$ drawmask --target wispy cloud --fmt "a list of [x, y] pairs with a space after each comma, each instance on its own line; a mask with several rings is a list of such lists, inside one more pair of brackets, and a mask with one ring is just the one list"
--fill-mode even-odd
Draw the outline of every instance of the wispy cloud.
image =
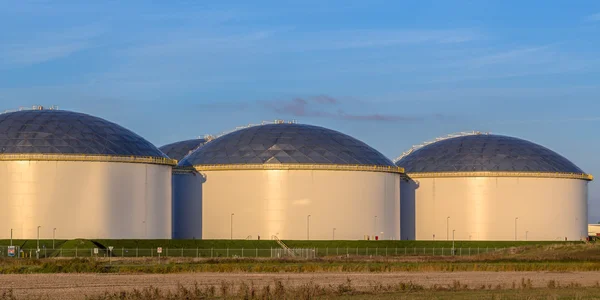
[[80, 51], [93, 47], [92, 39], [100, 34], [102, 30], [95, 26], [84, 26], [79, 28], [50, 32], [44, 32], [29, 36], [25, 39], [21, 40], [6, 41], [0, 44], [0, 55], [3, 59], [0, 62], [0, 67], [10, 67], [37, 64], [66, 57]]
[[445, 117], [439, 114], [428, 116], [414, 116], [394, 114], [370, 113], [359, 114], [346, 112], [342, 107], [343, 102], [339, 99], [324, 95], [317, 96], [276, 101], [260, 101], [259, 103], [265, 108], [278, 114], [287, 115], [295, 117], [310, 117], [336, 119], [351, 121], [395, 122], [408, 122], [423, 121], [427, 119], [440, 119]]
[[516, 124], [516, 125], [521, 124], [552, 124], [570, 122], [596, 122], [600, 121], [600, 117], [587, 117], [578, 117], [547, 119], [539, 119], [517, 120], [510, 120], [496, 121], [489, 124], [501, 125]]
[[463, 63], [465, 66], [474, 67], [480, 67], [488, 65], [505, 63], [506, 62], [513, 61], [520, 58], [538, 54], [542, 51], [548, 49], [549, 46], [542, 46], [538, 47], [531, 47], [516, 49], [509, 50], [481, 56], [479, 57], [473, 58]]
[[596, 14], [589, 15], [584, 18], [585, 21], [590, 22], [596, 22], [600, 21], [600, 13], [596, 13]]

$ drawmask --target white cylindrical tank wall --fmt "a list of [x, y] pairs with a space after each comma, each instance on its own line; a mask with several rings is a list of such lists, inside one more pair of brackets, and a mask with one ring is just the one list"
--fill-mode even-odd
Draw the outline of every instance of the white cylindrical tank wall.
[[[453, 231], [455, 240], [523, 240], [538, 241], [579, 240], [587, 235], [587, 181], [578, 179], [521, 177], [444, 177], [440, 178], [413, 178], [411, 182], [403, 180], [402, 187], [402, 238], [422, 240], [451, 240]], [[414, 219], [407, 216], [412, 214], [414, 210]]]
[[40, 225], [40, 239], [49, 239], [53, 237], [53, 231], [56, 227], [56, 239], [88, 238], [101, 239], [171, 239], [171, 179], [172, 167], [168, 165], [137, 163], [66, 161], [0, 161], [0, 202], [3, 206], [0, 210], [0, 239], [8, 239], [13, 228], [13, 239], [37, 239], [37, 229]]
[[400, 175], [395, 173], [356, 171], [317, 170], [220, 170], [202, 172], [205, 181], [202, 185], [202, 239], [245, 239], [249, 237], [254, 238], [269, 239], [273, 236], [283, 239], [309, 240], [330, 240], [334, 238], [341, 240], [361, 240], [366, 235], [372, 236], [376, 235], [383, 239], [400, 239]]
[[202, 239], [202, 205], [203, 185], [205, 181], [203, 175], [195, 171], [187, 171], [174, 169], [173, 174], [173, 192], [173, 239]]

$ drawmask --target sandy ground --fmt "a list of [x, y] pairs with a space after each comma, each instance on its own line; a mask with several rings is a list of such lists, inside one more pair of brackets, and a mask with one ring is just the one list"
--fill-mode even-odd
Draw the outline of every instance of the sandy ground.
[[54, 299], [83, 299], [87, 296], [97, 295], [106, 292], [113, 292], [151, 286], [166, 289], [175, 289], [179, 283], [185, 286], [193, 286], [196, 282], [200, 285], [218, 285], [223, 281], [238, 283], [244, 281], [259, 286], [271, 284], [276, 280], [282, 280], [286, 286], [303, 284], [312, 281], [321, 285], [336, 285], [345, 282], [349, 277], [356, 288], [367, 287], [374, 283], [379, 283], [385, 285], [411, 281], [415, 283], [429, 287], [435, 284], [450, 285], [455, 279], [472, 287], [490, 284], [494, 286], [502, 284], [509, 288], [514, 281], [519, 285], [523, 278], [533, 280], [533, 287], [546, 287], [548, 281], [555, 280], [563, 284], [578, 283], [584, 286], [595, 286], [600, 279], [600, 272], [571, 272], [563, 273], [541, 272], [435, 272], [407, 273], [304, 273], [300, 274], [290, 273], [269, 273], [265, 274], [243, 273], [203, 273], [159, 274], [120, 275], [106, 274], [43, 274], [21, 275], [0, 275], [0, 294], [5, 290], [11, 289], [18, 298], [35, 298], [40, 297]]

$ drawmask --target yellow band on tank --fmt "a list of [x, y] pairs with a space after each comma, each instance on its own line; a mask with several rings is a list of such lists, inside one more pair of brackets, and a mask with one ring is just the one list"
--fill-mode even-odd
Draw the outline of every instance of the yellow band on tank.
[[455, 177], [522, 177], [545, 178], [579, 179], [582, 180], [592, 181], [594, 177], [590, 174], [576, 173], [563, 173], [541, 172], [504, 172], [498, 171], [500, 172], [433, 172], [411, 173], [407, 173], [406, 175], [411, 178], [432, 178]]
[[39, 154], [31, 153], [29, 154], [22, 153], [18, 154], [0, 154], [0, 161], [64, 161], [87, 162], [106, 162], [151, 164], [175, 166], [177, 165], [177, 160], [167, 158], [155, 157], [131, 156], [100, 155], [74, 154]]
[[400, 167], [382, 166], [358, 165], [321, 164], [225, 164], [221, 165], [196, 165], [192, 168], [200, 172], [205, 171], [222, 171], [245, 170], [319, 170], [342, 171], [362, 171], [375, 172], [398, 173], [403, 173], [404, 169]]

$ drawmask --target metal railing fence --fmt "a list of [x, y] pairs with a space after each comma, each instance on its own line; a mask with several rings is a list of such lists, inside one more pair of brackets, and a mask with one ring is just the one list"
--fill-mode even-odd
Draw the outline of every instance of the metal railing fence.
[[[305, 258], [328, 257], [334, 256], [355, 257], [418, 256], [469, 256], [501, 251], [506, 248], [480, 247], [460, 248], [438, 247], [434, 248], [428, 247], [382, 247], [360, 248], [345, 247], [329, 248], [312, 248], [292, 249], [272, 248], [268, 249], [254, 248], [197, 248], [193, 249], [179, 248], [162, 248], [162, 253], [158, 253], [158, 248], [122, 248], [115, 247], [111, 250], [100, 248], [92, 248], [50, 249], [46, 248], [40, 249], [39, 258], [63, 258], [110, 257], [140, 258], [157, 257], [165, 257], [174, 258], [178, 257], [191, 258], [279, 258], [292, 256], [290, 250], [297, 257]], [[18, 247], [15, 250], [15, 258], [37, 258], [36, 249], [22, 249]], [[9, 257], [7, 246], [1, 246], [0, 251], [0, 257]]]

